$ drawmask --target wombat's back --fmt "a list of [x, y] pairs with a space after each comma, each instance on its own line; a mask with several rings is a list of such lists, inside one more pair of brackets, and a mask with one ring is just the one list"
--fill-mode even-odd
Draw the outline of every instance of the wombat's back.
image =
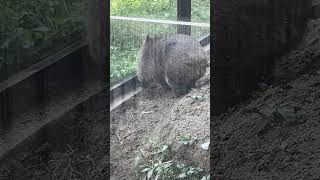
[[170, 86], [174, 91], [178, 89], [184, 89], [188, 90], [198, 78], [199, 78], [205, 73], [206, 65], [208, 60], [204, 51], [199, 42], [193, 39], [190, 36], [178, 34], [162, 38], [153, 39], [147, 36], [147, 37], [141, 49], [140, 50], [138, 62], [138, 78], [144, 82], [148, 81], [149, 83], [152, 80], [165, 86]]
[[185, 93], [188, 90], [194, 85], [195, 81], [205, 74], [205, 72], [208, 61], [206, 54], [204, 50], [201, 46], [199, 42], [193, 39], [189, 36], [183, 35], [178, 35], [174, 37], [170, 37], [162, 42], [171, 48], [167, 48], [167, 52], [164, 57], [166, 61], [164, 68], [164, 77], [166, 82], [176, 93], [181, 94]]

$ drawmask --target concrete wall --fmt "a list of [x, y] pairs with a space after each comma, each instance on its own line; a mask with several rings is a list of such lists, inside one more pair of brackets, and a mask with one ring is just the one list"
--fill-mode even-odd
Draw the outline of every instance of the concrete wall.
[[212, 45], [214, 62], [214, 87], [215, 98], [213, 104], [214, 111], [218, 113], [222, 111], [229, 105], [239, 102], [250, 90], [254, 88], [262, 73], [268, 73], [274, 57], [280, 55], [297, 44], [302, 37], [305, 29], [307, 19], [310, 15], [311, 11], [311, 0], [215, 0], [213, 3], [213, 12], [212, 23], [214, 36]]

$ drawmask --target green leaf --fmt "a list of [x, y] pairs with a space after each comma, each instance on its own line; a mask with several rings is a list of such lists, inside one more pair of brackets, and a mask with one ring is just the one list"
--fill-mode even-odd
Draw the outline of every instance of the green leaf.
[[147, 177], [149, 179], [152, 177], [154, 169], [152, 169], [148, 172]]
[[134, 159], [134, 163], [136, 167], [141, 161], [143, 157], [140, 155], [139, 155]]
[[8, 49], [9, 47], [10, 39], [8, 39], [1, 45], [1, 49]]
[[182, 179], [183, 178], [187, 177], [186, 173], [183, 173], [179, 175], [178, 178]]
[[150, 168], [146, 168], [141, 171], [142, 172], [146, 172], [150, 170]]
[[204, 176], [200, 179], [203, 180], [207, 180], [207, 178], [208, 177]]
[[167, 145], [163, 145], [161, 149], [161, 152], [163, 152], [168, 149], [169, 146]]
[[202, 101], [206, 100], [206, 97], [202, 96], [191, 96], [192, 99], [196, 101]]
[[22, 45], [22, 47], [26, 49], [31, 48], [33, 47], [34, 43], [33, 41], [29, 40], [25, 40]]
[[161, 176], [160, 175], [156, 175], [155, 180], [159, 180], [157, 179]]
[[163, 164], [164, 168], [169, 168], [171, 165], [172, 167], [173, 161], [167, 161], [169, 162], [164, 162]]

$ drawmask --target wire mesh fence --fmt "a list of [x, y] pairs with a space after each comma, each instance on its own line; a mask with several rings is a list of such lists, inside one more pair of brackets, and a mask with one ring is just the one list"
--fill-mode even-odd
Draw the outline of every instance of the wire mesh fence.
[[178, 33], [177, 32], [177, 25], [191, 25], [192, 30], [191, 36], [195, 39], [199, 38], [201, 35], [209, 33], [210, 29], [210, 25], [205, 23], [177, 22], [179, 21], [166, 21], [154, 19], [134, 18], [129, 18], [111, 17], [111, 23], [110, 48], [111, 52], [110, 73], [111, 83], [113, 84], [121, 80], [130, 75], [135, 74], [136, 70], [137, 62], [137, 57], [139, 49], [143, 41], [148, 33], [151, 37], [164, 37]]
[[[110, 0], [110, 14], [113, 16], [126, 16], [144, 18], [156, 19], [167, 20], [177, 20], [177, 0], [146, 0]], [[209, 23], [210, 19], [210, 14], [209, 16], [210, 8], [210, 0], [192, 0], [191, 3], [192, 8], [191, 9], [191, 22], [198, 22]]]

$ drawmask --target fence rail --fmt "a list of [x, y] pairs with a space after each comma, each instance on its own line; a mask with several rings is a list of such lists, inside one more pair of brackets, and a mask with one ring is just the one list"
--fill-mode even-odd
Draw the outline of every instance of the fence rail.
[[132, 17], [114, 16], [110, 16], [110, 19], [113, 20], [133, 21], [140, 22], [145, 22], [152, 23], [163, 24], [180, 25], [186, 25], [198, 27], [206, 27], [210, 28], [210, 23], [206, 23], [192, 22], [180, 21], [164, 20], [154, 19], [142, 18]]

